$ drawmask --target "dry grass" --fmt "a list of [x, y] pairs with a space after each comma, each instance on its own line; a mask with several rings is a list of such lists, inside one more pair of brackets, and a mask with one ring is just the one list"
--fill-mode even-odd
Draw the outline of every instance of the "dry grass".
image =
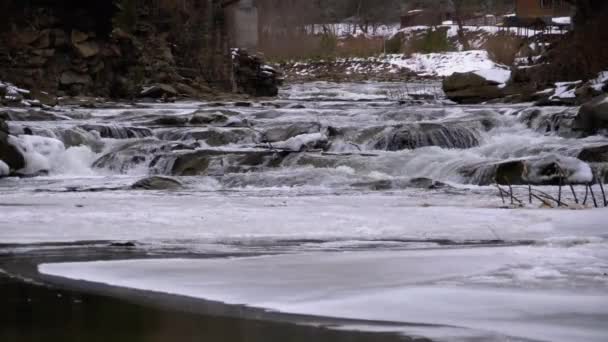
[[514, 65], [515, 60], [519, 51], [525, 43], [525, 40], [513, 34], [507, 33], [500, 33], [496, 35], [489, 37], [484, 46], [484, 47], [488, 52], [489, 56], [494, 62], [505, 65], [510, 66]]
[[308, 59], [345, 57], [365, 57], [374, 56], [380, 54], [384, 51], [384, 40], [380, 38], [350, 37], [340, 39], [331, 33], [314, 35], [299, 31], [281, 35], [268, 35], [262, 36], [260, 43], [260, 48], [268, 58], [275, 60]]

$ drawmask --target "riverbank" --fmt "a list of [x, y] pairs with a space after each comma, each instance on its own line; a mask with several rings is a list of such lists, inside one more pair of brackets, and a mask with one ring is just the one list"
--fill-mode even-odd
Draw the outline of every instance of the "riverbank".
[[203, 340], [232, 342], [251, 341], [343, 341], [367, 342], [376, 341], [409, 341], [409, 339], [392, 334], [377, 334], [335, 330], [319, 327], [246, 318], [220, 316], [213, 314], [195, 313], [189, 310], [197, 303], [174, 299], [172, 307], [157, 304], [163, 299], [155, 299], [153, 294], [140, 293], [140, 300], [147, 296], [147, 304], [142, 304], [131, 296], [127, 299], [96, 293], [91, 290], [75, 290], [65, 286], [31, 283], [0, 275], [0, 291], [4, 294], [0, 300], [0, 340], [7, 341], [33, 342], [42, 340], [49, 341], [165, 341], [178, 338], [182, 341], [199, 341]]

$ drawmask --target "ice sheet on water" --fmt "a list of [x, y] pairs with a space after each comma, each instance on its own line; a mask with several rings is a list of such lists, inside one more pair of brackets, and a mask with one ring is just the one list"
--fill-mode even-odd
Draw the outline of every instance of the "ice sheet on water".
[[[438, 249], [412, 251], [324, 253], [311, 253], [235, 259], [195, 260], [140, 260], [40, 265], [42, 273], [124, 287], [182, 295], [234, 304], [241, 304], [289, 313], [391, 322], [439, 324], [491, 332], [523, 339], [555, 341], [602, 341], [608, 331], [604, 323], [608, 313], [606, 282], [585, 291], [571, 288], [553, 289], [542, 284], [562, 275], [555, 269], [548, 268], [540, 256], [550, 252], [548, 247], [502, 247], [498, 248]], [[557, 266], [576, 268], [588, 262], [593, 251], [582, 248], [574, 252], [566, 250], [570, 257], [553, 260]], [[482, 285], [476, 279], [487, 275], [494, 278], [496, 270], [513, 273], [501, 287]], [[527, 284], [541, 282], [541, 287], [529, 288]], [[424, 335], [435, 333], [431, 329], [418, 332]]]

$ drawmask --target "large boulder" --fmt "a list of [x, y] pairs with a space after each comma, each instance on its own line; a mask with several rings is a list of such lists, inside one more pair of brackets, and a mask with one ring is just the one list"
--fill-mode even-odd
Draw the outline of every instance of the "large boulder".
[[443, 80], [443, 89], [448, 99], [461, 104], [473, 104], [480, 103], [499, 98], [504, 97], [505, 94], [499, 83], [485, 78], [473, 72], [466, 73], [455, 73]]
[[458, 149], [465, 149], [474, 147], [479, 145], [482, 127], [463, 123], [420, 123], [414, 124], [400, 125], [387, 133], [383, 132], [379, 135], [379, 139], [373, 144], [375, 149], [391, 151], [397, 151], [409, 149], [414, 149], [431, 146], [438, 146], [443, 148]]
[[578, 158], [586, 162], [593, 163], [604, 163], [608, 162], [608, 145], [601, 145], [599, 146], [595, 146], [583, 148], [579, 154], [578, 153]]
[[250, 55], [246, 50], [240, 49], [233, 50], [233, 62], [234, 78], [238, 91], [257, 97], [273, 97], [278, 95], [279, 87], [283, 82], [282, 74], [272, 67], [265, 64], [260, 56]]
[[574, 128], [584, 132], [585, 134], [592, 135], [599, 133], [600, 131], [608, 129], [608, 94], [603, 94], [586, 103], [581, 107], [577, 116], [574, 122]]
[[140, 94], [140, 97], [149, 98], [161, 98], [174, 97], [178, 95], [178, 91], [172, 86], [168, 84], [157, 84], [150, 86], [143, 89]]
[[22, 169], [25, 167], [25, 159], [20, 150], [12, 144], [9, 138], [10, 137], [7, 124], [0, 118], [0, 159], [3, 163], [3, 169], [5, 165], [9, 168], [9, 172]]
[[473, 72], [466, 73], [455, 73], [443, 80], [443, 89], [448, 99], [461, 104], [473, 104], [480, 103], [499, 98], [504, 97], [505, 94], [499, 83], [485, 78]]
[[568, 157], [553, 155], [546, 155], [538, 157], [497, 162], [482, 163], [461, 168], [460, 172], [464, 177], [468, 178], [470, 183], [481, 185], [499, 184], [504, 185], [525, 185], [529, 184], [538, 185], [579, 184], [584, 184], [592, 182], [593, 178], [593, 172], [589, 164], [577, 158]]

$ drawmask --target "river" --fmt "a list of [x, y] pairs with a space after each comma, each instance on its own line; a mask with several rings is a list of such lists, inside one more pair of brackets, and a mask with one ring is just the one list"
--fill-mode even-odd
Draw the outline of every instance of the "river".
[[[9, 128], [26, 154], [28, 173], [37, 177], [0, 179], [0, 270], [16, 277], [73, 289], [76, 283], [102, 284], [156, 296], [173, 295], [251, 310], [248, 316], [267, 322], [292, 322], [297, 340], [305, 340], [301, 326], [328, 325], [335, 331], [361, 331], [391, 342], [395, 336], [428, 338], [439, 341], [604, 341], [608, 335], [608, 262], [606, 209], [575, 205], [573, 193], [564, 187], [562, 201], [572, 204], [570, 209], [544, 208], [539, 201], [528, 204], [527, 184], [519, 177], [511, 177], [520, 206], [501, 198], [493, 183], [507, 173], [501, 165], [528, 160], [526, 181], [547, 183], [534, 187], [558, 197], [548, 166], [557, 162], [573, 183], [578, 202], [584, 196], [586, 183], [606, 170], [606, 163], [588, 163], [578, 159], [588, 149], [608, 145], [605, 135], [583, 137], [571, 127], [578, 108], [497, 104], [458, 106], [445, 101], [430, 84], [367, 83], [337, 84], [321, 82], [286, 86], [276, 100], [245, 102], [109, 103], [91, 108], [65, 106], [42, 119], [24, 110], [13, 110]], [[226, 308], [222, 324], [241, 317]], [[246, 341], [244, 332], [231, 341]], [[601, 206], [600, 187], [593, 186]]]

